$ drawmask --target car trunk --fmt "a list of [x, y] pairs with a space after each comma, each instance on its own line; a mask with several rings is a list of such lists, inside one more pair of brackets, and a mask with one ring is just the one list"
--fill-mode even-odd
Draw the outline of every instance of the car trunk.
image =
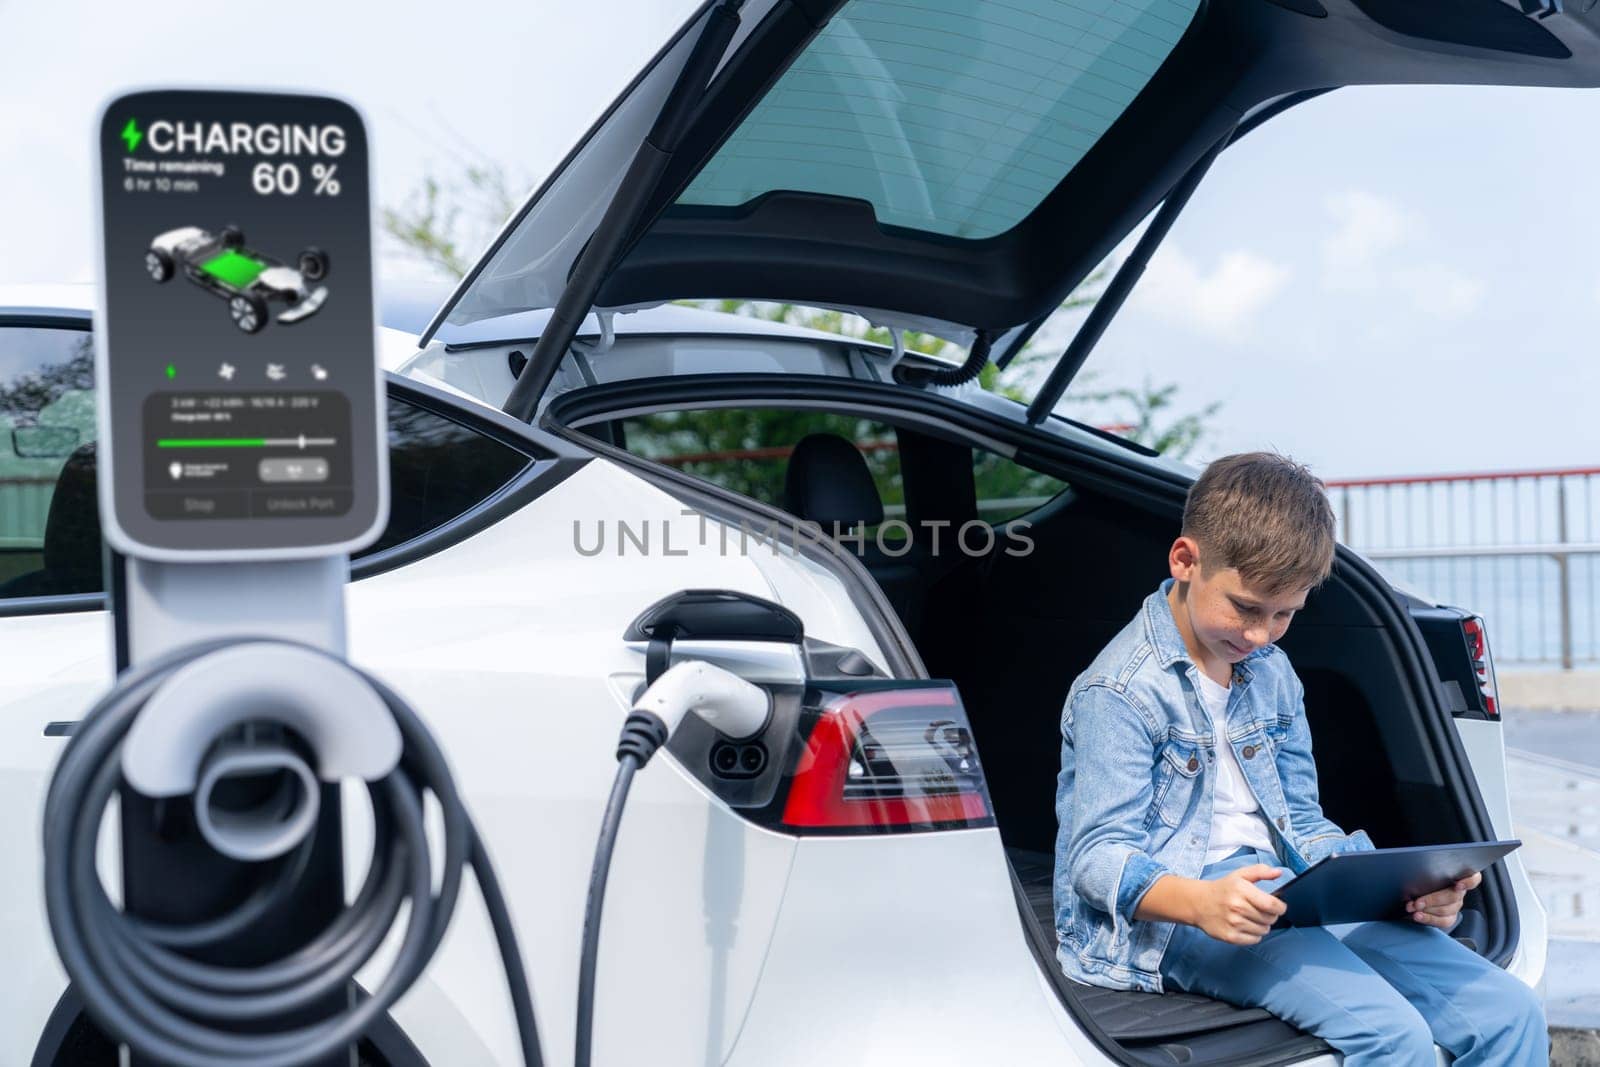
[[[897, 607], [929, 676], [955, 679], [971, 721], [1012, 872], [1019, 914], [1041, 969], [1085, 1030], [1134, 1063], [1280, 1063], [1325, 1050], [1322, 1043], [1258, 1009], [1244, 1010], [1191, 994], [1153, 994], [1096, 989], [1063, 978], [1056, 960], [1052, 886], [1056, 825], [1054, 795], [1060, 756], [1059, 715], [1071, 681], [1130, 619], [1166, 571], [1166, 553], [1180, 521], [1184, 486], [1152, 484], [1149, 468], [1117, 470], [1035, 435], [1013, 458], [1065, 481], [1069, 488], [1025, 515], [1034, 550], [1023, 556], [996, 550], [924, 571], [915, 597], [889, 596]], [[1365, 829], [1381, 848], [1487, 838], [1482, 804], [1431, 673], [1432, 665], [1407, 653], [1408, 638], [1417, 636], [1396, 597], [1362, 561], [1342, 550], [1332, 579], [1312, 596], [1282, 643], [1303, 682], [1324, 812], [1346, 830]], [[973, 449], [1005, 438], [1001, 426], [958, 405], [931, 400], [880, 416], [896, 427], [906, 484], [970, 484]], [[774, 384], [746, 376], [724, 384], [705, 381], [693, 402], [677, 389], [671, 407], [691, 407], [721, 398], [759, 407], [791, 389], [811, 407], [886, 388], [817, 380]], [[1470, 895], [1460, 934], [1471, 934], [1471, 946], [1503, 966], [1517, 947], [1516, 905], [1508, 883], [1487, 884]], [[552, 424], [569, 418], [611, 441], [631, 440], [603, 410], [639, 410], [647, 398], [664, 399], [648, 380], [572, 392], [547, 414]], [[914, 521], [948, 521], [954, 529], [973, 516], [924, 500]], [[941, 409], [933, 435], [927, 415]], [[956, 491], [943, 499], [971, 499]]]
[[[1203, 997], [1098, 990], [1061, 979], [1054, 958], [1053, 849], [1057, 830], [1053, 802], [1060, 755], [1059, 716], [1070, 682], [1129, 619], [1165, 572], [1165, 556], [1179, 525], [1177, 511], [1138, 507], [1092, 491], [1070, 490], [1031, 518], [1035, 551], [1028, 557], [994, 557], [976, 580], [932, 592], [919, 632], [957, 631], [963, 642], [922, 642], [929, 673], [956, 678], [971, 718], [1001, 830], [1041, 960], [1067, 1005], [1145, 1063], [1240, 1063], [1258, 1056], [1299, 1054], [1322, 1046], [1261, 1011], [1235, 1009]], [[1412, 687], [1393, 648], [1393, 636], [1362, 604], [1346, 563], [1313, 597], [1282, 642], [1303, 681], [1324, 812], [1345, 829], [1364, 828], [1381, 848], [1471, 839], [1474, 798], [1457, 794], [1440, 774], [1427, 717], [1438, 712], [1412, 704], [1405, 695]], [[1470, 921], [1487, 948], [1497, 943], [1507, 957], [1516, 932], [1505, 930], [1514, 908], [1489, 908], [1481, 893], [1466, 902], [1481, 918]]]
[[[1003, 362], [1158, 203], [1193, 182], [1233, 133], [1298, 95], [1353, 84], [1480, 84], [1582, 86], [1600, 85], [1600, 7], [1531, 0], [938, 0], [911, 7], [875, 0], [753, 0], [704, 6], [507, 225], [423, 335], [423, 344], [521, 312], [551, 309], [549, 325], [522, 363], [506, 409], [532, 420], [586, 313], [694, 298], [740, 298], [848, 308], [884, 325], [928, 330]], [[1060, 980], [1042, 888], [1053, 842], [1058, 713], [1069, 682], [1154, 585], [1181, 507], [1182, 483], [1143, 472], [1087, 469], [1043, 450], [1074, 488], [1039, 515], [1040, 548], [1026, 561], [998, 558], [929, 577], [922, 617], [907, 619], [931, 674], [956, 678], [969, 706], [1039, 962], [1085, 1029], [1135, 1062], [1277, 1062], [1314, 1048], [1271, 1019], [1247, 1018], [1192, 999], [1088, 991]], [[1389, 846], [1493, 835], [1420, 636], [1389, 588], [1357, 557], [1345, 555], [1284, 643], [1304, 679], [1317, 752], [1328, 816]], [[1516, 910], [1508, 879], [1492, 874], [1467, 903], [1483, 912], [1485, 954], [1503, 963], [1517, 943]], [[891, 407], [934, 403], [916, 379], [882, 387]], [[1063, 360], [1053, 390], [1064, 388], [1075, 363]], [[934, 417], [961, 422], [949, 404]]]

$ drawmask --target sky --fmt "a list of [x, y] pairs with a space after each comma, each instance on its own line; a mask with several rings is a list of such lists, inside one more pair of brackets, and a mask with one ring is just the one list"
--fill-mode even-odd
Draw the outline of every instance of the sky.
[[1196, 459], [1262, 446], [1289, 452], [1330, 477], [1600, 465], [1594, 401], [1600, 390], [1595, 348], [1600, 322], [1600, 211], [1586, 204], [1581, 189], [1600, 164], [1600, 146], [1586, 134], [1600, 113], [1600, 93], [1590, 90], [1427, 87], [1346, 88], [1305, 103], [1259, 128], [1221, 156], [1085, 367], [1107, 382], [1177, 382], [1188, 411], [1220, 400], [1211, 435]]
[[[1594, 352], [1600, 317], [1600, 206], [1585, 201], [1600, 163], [1597, 91], [1385, 87], [1337, 90], [1272, 120], [1222, 155], [1088, 363], [1098, 385], [1177, 383], [1180, 411], [1221, 403], [1195, 460], [1258, 446], [1288, 451], [1328, 477], [1600, 465], [1594, 410], [1600, 379]], [[259, 6], [167, 1], [158, 5], [0, 3], [0, 283], [86, 280], [92, 273], [90, 128], [99, 105], [116, 91], [171, 82], [331, 91], [358, 102], [370, 122], [378, 203], [400, 207], [430, 174], [448, 182], [468, 165], [495, 162], [526, 187], [539, 181], [696, 5], [682, 0], [358, 5], [338, 2], [267, 18]], [[439, 295], [448, 288], [424, 267], [389, 254], [383, 264], [385, 289]], [[1048, 325], [1043, 340], [1064, 345], [1073, 318]]]

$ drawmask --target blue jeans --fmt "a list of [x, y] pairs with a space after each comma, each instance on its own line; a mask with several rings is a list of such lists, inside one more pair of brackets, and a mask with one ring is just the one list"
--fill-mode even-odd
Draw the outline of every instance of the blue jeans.
[[[1453, 1055], [1455, 1067], [1543, 1067], [1548, 1063], [1547, 1028], [1542, 1003], [1528, 986], [1435, 928], [1407, 920], [1273, 930], [1254, 946], [1239, 946], [1216, 940], [1196, 927], [1178, 924], [1159, 965], [1165, 987], [1202, 994], [1242, 1006], [1257, 1006], [1319, 1037], [1343, 1054], [1346, 1067], [1373, 1065], [1436, 1065], [1435, 1042]], [[1212, 880], [1227, 871], [1257, 863], [1282, 867], [1271, 853], [1243, 848], [1205, 868], [1201, 877]], [[1269, 892], [1291, 876], [1287, 870], [1280, 878], [1255, 884]]]

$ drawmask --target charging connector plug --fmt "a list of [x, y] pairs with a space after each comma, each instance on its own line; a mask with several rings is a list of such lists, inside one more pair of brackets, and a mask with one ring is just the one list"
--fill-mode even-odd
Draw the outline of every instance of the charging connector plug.
[[724, 669], [701, 661], [688, 661], [669, 668], [637, 698], [623, 726], [616, 751], [619, 766], [602, 820], [587, 898], [580, 958], [574, 1067], [588, 1067], [591, 1057], [597, 950], [604, 896], [621, 816], [634, 773], [651, 759], [691, 710], [721, 732], [738, 741], [755, 736], [767, 727], [772, 706], [767, 692]]
[[[661, 675], [635, 702], [629, 725], [638, 714], [650, 714], [664, 725], [667, 736], [673, 732], [686, 714], [692, 711], [720, 732], [737, 741], [751, 737], [764, 730], [770, 716], [771, 702], [766, 691], [727, 670], [702, 661], [688, 661], [674, 666]], [[629, 733], [625, 725], [624, 738]]]
[[669, 738], [670, 730], [661, 717], [652, 712], [635, 710], [627, 717], [618, 742], [616, 757], [620, 762], [631, 757], [638, 766], [643, 766]]

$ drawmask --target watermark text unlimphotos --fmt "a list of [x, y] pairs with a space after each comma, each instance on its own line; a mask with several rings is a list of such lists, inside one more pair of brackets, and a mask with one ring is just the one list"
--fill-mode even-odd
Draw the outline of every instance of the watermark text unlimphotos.
[[698, 520], [698, 532], [667, 520], [646, 518], [633, 521], [620, 519], [572, 520], [573, 549], [581, 556], [688, 556], [693, 548], [713, 548], [719, 555], [747, 555], [754, 551], [770, 550], [775, 557], [786, 549], [792, 553], [829, 542], [862, 556], [871, 548], [883, 556], [897, 558], [916, 552], [934, 557], [959, 553], [972, 558], [984, 557], [997, 550], [1018, 558], [1032, 554], [1034, 542], [1027, 532], [1032, 524], [1023, 519], [997, 525], [975, 518], [959, 524], [946, 520], [920, 520], [914, 523], [896, 518], [888, 519], [869, 531], [860, 524], [830, 528], [806, 519], [792, 524], [774, 520], [761, 525], [742, 518], [737, 525], [713, 521], [697, 511], [685, 509], [680, 514]]

